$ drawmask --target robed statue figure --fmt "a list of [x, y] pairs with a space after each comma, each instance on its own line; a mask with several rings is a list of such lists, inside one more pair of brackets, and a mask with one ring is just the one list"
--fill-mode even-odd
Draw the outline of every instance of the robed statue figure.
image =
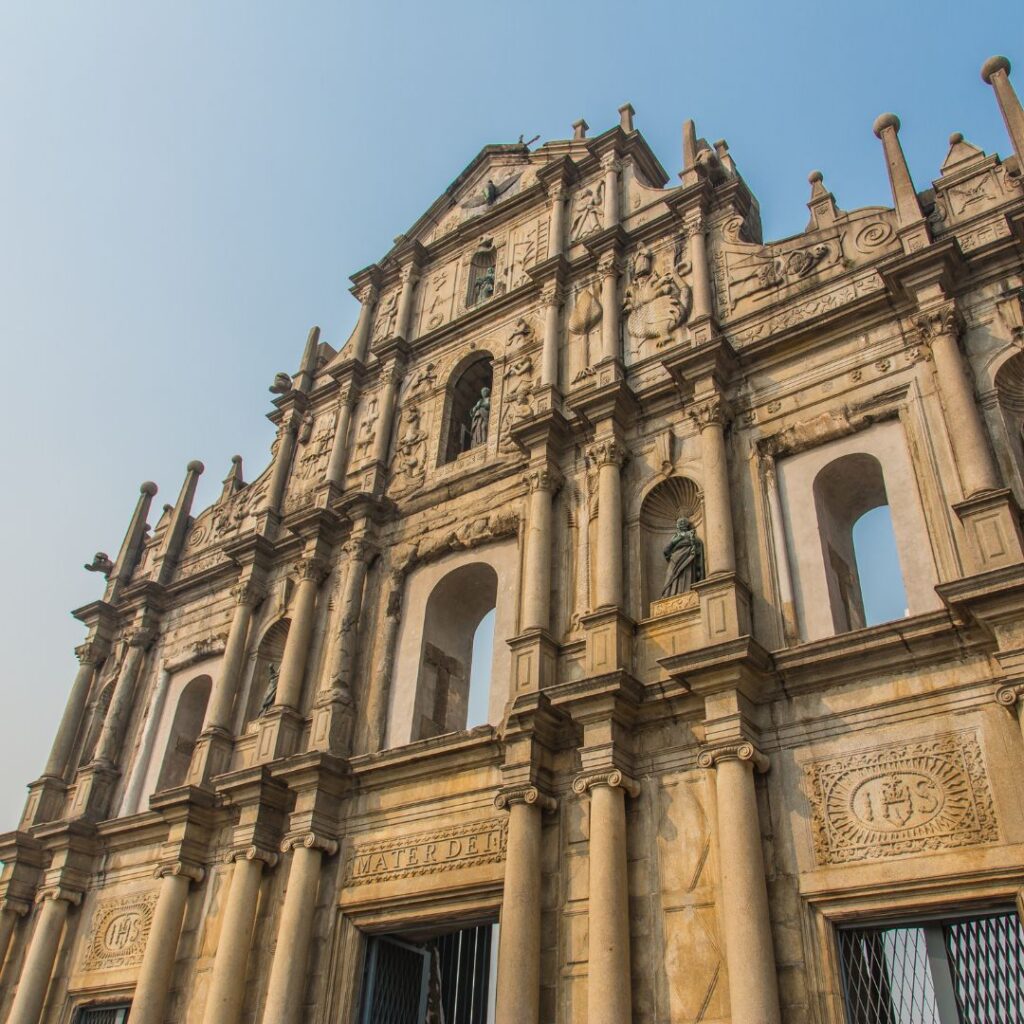
[[663, 551], [667, 564], [666, 576], [661, 597], [670, 597], [690, 591], [693, 585], [704, 578], [703, 545], [688, 518], [682, 517], [677, 520], [675, 533]]
[[480, 397], [471, 410], [470, 417], [470, 448], [486, 443], [490, 411], [490, 388], [482, 387]]

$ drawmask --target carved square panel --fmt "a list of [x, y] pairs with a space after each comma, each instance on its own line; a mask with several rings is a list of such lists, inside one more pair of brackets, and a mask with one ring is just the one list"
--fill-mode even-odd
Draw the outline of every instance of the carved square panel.
[[157, 895], [153, 892], [121, 897], [100, 902], [93, 916], [91, 938], [85, 951], [81, 966], [82, 971], [105, 971], [137, 967], [141, 964], [151, 926]]

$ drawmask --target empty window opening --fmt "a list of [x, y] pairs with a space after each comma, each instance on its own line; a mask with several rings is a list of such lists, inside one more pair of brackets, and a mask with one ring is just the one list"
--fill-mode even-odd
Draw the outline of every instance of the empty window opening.
[[369, 936], [364, 972], [361, 1024], [493, 1024], [497, 942], [497, 925], [485, 924], [424, 938], [392, 935]]
[[996, 1024], [1024, 1024], [1024, 931], [1017, 913], [1006, 913], [887, 927], [842, 929], [838, 934], [848, 1024]]
[[862, 452], [840, 457], [823, 468], [815, 478], [813, 487], [826, 579], [835, 633], [859, 629], [901, 617], [907, 613], [907, 600], [881, 465], [874, 456]]
[[[466, 729], [469, 725], [487, 721], [492, 659], [483, 655], [484, 648], [493, 649], [493, 614], [490, 623], [490, 643], [486, 626], [480, 631], [484, 619], [496, 608], [498, 579], [494, 568], [484, 563], [472, 563], [452, 570], [436, 585], [428, 598], [424, 623], [422, 653], [416, 695], [413, 740]], [[481, 664], [474, 673], [478, 652]], [[473, 701], [472, 724], [470, 707], [471, 693]]]
[[483, 617], [474, 634], [472, 649], [467, 718], [466, 727], [471, 728], [488, 722], [489, 714], [489, 702], [496, 609], [492, 609]]
[[194, 747], [201, 731], [211, 690], [211, 678], [204, 675], [191, 680], [182, 691], [177, 703], [156, 788], [157, 792], [181, 786], [186, 779]]
[[488, 437], [493, 379], [493, 369], [491, 356], [484, 354], [466, 368], [457, 379], [452, 387], [449, 404], [448, 432], [444, 459], [445, 463], [453, 461], [460, 455], [485, 443]]
[[130, 1004], [123, 1003], [121, 1004], [78, 1008], [74, 1018], [74, 1024], [127, 1024]]

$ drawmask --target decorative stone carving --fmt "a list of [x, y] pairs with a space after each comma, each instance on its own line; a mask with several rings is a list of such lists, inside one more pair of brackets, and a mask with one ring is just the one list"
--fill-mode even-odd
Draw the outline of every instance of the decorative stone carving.
[[529, 785], [503, 787], [494, 798], [494, 806], [500, 810], [504, 810], [517, 803], [540, 807], [544, 811], [551, 813], [556, 810], [558, 805], [557, 800], [549, 795], [542, 792], [535, 786]]
[[572, 787], [574, 792], [578, 795], [584, 795], [590, 790], [599, 786], [607, 786], [611, 788], [621, 788], [630, 796], [634, 798], [640, 795], [641, 789], [639, 783], [618, 769], [600, 770], [580, 774], [573, 780]]
[[663, 348], [672, 341], [673, 332], [684, 323], [689, 314], [692, 295], [690, 288], [669, 273], [660, 273], [655, 269], [654, 256], [650, 249], [642, 248], [634, 254], [632, 265], [632, 280], [625, 290], [623, 309], [627, 330], [634, 342], [636, 351], [640, 352], [645, 341], [655, 341], [655, 348]]
[[407, 392], [407, 397], [420, 397], [433, 389], [436, 376], [436, 363], [429, 362], [424, 366], [418, 369], [411, 379]]
[[692, 405], [687, 411], [699, 431], [711, 426], [724, 427], [727, 421], [727, 408], [723, 399], [719, 397], [715, 397]]
[[395, 565], [397, 573], [406, 574], [415, 565], [436, 559], [452, 551], [464, 550], [515, 534], [518, 528], [519, 514], [515, 509], [504, 509], [478, 517], [449, 530], [432, 530], [420, 539], [398, 550], [395, 557]]
[[404, 493], [422, 484], [426, 470], [427, 448], [427, 435], [421, 426], [421, 414], [417, 405], [411, 405], [405, 411], [404, 422], [397, 441], [393, 465], [392, 494]]
[[443, 829], [425, 831], [395, 838], [359, 844], [353, 848], [346, 865], [345, 886], [387, 882], [441, 872], [503, 862], [505, 858], [508, 825], [506, 817], [469, 822]]
[[443, 325], [450, 317], [452, 301], [454, 296], [454, 269], [446, 267], [436, 273], [429, 281], [422, 315], [423, 331], [434, 330]]
[[91, 572], [100, 572], [107, 580], [115, 567], [114, 563], [104, 551], [96, 552], [91, 563], [84, 564], [84, 570]]
[[951, 335], [955, 338], [959, 338], [963, 330], [964, 324], [963, 319], [957, 308], [955, 303], [950, 301], [922, 311], [914, 316], [911, 321], [914, 330], [923, 343], [930, 344], [935, 338], [946, 335]]
[[610, 437], [597, 440], [587, 447], [585, 454], [588, 466], [598, 468], [607, 464], [615, 464], [620, 470], [628, 459], [630, 453], [623, 443], [614, 437]]
[[82, 971], [104, 971], [138, 967], [142, 961], [151, 925], [157, 897], [155, 893], [144, 893], [100, 902], [93, 916], [91, 938], [85, 950], [81, 964]]
[[739, 741], [704, 748], [698, 756], [698, 765], [705, 769], [716, 767], [720, 761], [732, 759], [742, 761], [751, 762], [755, 769], [762, 773], [766, 773], [770, 767], [769, 758], [749, 741]]
[[504, 194], [510, 191], [522, 176], [523, 171], [519, 171], [506, 176], [497, 183], [492, 178], [487, 178], [477, 195], [462, 203], [462, 209], [466, 211], [477, 211], [481, 212], [497, 203]]
[[511, 357], [505, 365], [502, 374], [504, 383], [502, 424], [498, 450], [505, 452], [514, 450], [518, 447], [511, 433], [514, 424], [533, 414], [532, 392], [534, 387], [535, 373], [532, 357], [528, 354]]
[[376, 435], [376, 424], [379, 417], [379, 405], [377, 396], [373, 395], [369, 398], [365, 412], [357, 432], [355, 446], [359, 458], [364, 459], [368, 457], [374, 443]]
[[603, 312], [599, 297], [595, 295], [591, 287], [585, 287], [577, 294], [572, 313], [568, 319], [567, 328], [569, 333], [581, 339], [581, 357], [582, 367], [573, 378], [574, 383], [594, 374], [591, 355], [591, 335], [598, 327], [601, 321]]
[[922, 742], [891, 744], [804, 765], [812, 808], [815, 857], [821, 865], [894, 857], [979, 844], [998, 840], [999, 836], [991, 794], [978, 740], [973, 732], [943, 734]]
[[399, 290], [393, 290], [386, 298], [382, 300], [378, 309], [373, 334], [373, 341], [383, 340], [393, 335], [396, 327], [399, 301]]
[[603, 214], [605, 191], [605, 184], [603, 180], [579, 190], [573, 200], [573, 213], [570, 231], [570, 240], [575, 242], [601, 229], [603, 225]]

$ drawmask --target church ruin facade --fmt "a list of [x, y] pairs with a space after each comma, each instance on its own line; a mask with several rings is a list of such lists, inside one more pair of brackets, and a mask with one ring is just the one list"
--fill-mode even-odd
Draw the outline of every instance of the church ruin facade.
[[[351, 277], [362, 310], [350, 339], [336, 350], [311, 331], [298, 372], [275, 378], [270, 466], [248, 483], [236, 458], [212, 507], [192, 510], [201, 463], [190, 463], [178, 497], [148, 526], [155, 485], [144, 483], [117, 559], [98, 554], [90, 567], [107, 578], [103, 597], [74, 612], [87, 631], [62, 724], [17, 829], [0, 837], [0, 1020], [16, 1024], [426, 1024], [779, 1024], [1020, 1021], [1024, 859], [1024, 546], [1024, 116], [1001, 57], [982, 68], [1005, 120], [1013, 155], [987, 155], [957, 133], [930, 187], [914, 185], [891, 113], [874, 123], [892, 188], [891, 203], [846, 212], [813, 172], [806, 231], [764, 242], [756, 203], [725, 142], [708, 143], [686, 122], [680, 181], [670, 179], [622, 106], [618, 125], [593, 137], [581, 120], [567, 141], [487, 146], [382, 260]], [[904, 594], [900, 617], [879, 623], [866, 602], [858, 522], [885, 509]]]

